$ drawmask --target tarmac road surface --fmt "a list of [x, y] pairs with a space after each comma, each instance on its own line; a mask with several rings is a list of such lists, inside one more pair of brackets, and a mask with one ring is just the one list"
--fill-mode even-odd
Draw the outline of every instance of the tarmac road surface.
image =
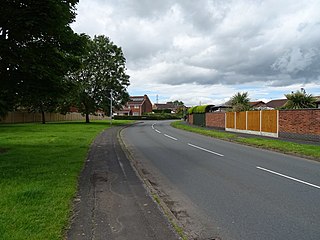
[[180, 206], [181, 210], [189, 217], [189, 222], [205, 226], [201, 234], [223, 239], [257, 239], [262, 240], [279, 239], [320, 240], [320, 163], [296, 157], [219, 140], [180, 130], [170, 127], [170, 121], [146, 121], [122, 130], [121, 136], [136, 160], [150, 177], [155, 184], [172, 203], [172, 206]]

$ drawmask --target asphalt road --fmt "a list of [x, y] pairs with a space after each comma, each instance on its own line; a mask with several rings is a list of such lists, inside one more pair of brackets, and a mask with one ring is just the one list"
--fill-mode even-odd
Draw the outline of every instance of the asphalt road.
[[[179, 205], [189, 202], [193, 209], [186, 205], [185, 210], [191, 221], [196, 222], [206, 219], [205, 231], [213, 238], [218, 237], [224, 240], [229, 239], [297, 239], [320, 240], [320, 163], [305, 159], [218, 140], [172, 128], [169, 121], [145, 121], [122, 130], [122, 137], [126, 144], [133, 153], [138, 162], [154, 177], [153, 181], [158, 181], [157, 185]], [[195, 212], [202, 216], [195, 216]]]

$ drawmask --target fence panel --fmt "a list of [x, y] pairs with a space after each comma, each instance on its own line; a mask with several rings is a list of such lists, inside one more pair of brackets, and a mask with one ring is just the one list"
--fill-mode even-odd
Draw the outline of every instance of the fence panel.
[[247, 116], [248, 119], [246, 120], [248, 121], [247, 124], [247, 130], [256, 131], [260, 131], [260, 111], [248, 111]]
[[277, 110], [264, 110], [266, 111], [262, 111], [262, 115], [261, 130], [262, 132], [277, 133]]
[[246, 130], [246, 112], [236, 112], [236, 129], [242, 130]]
[[[42, 121], [42, 117], [41, 113], [18, 112], [9, 112], [7, 116], [3, 119], [0, 119], [0, 123], [10, 123], [8, 124], [15, 123], [23, 123], [40, 122]], [[57, 113], [45, 113], [45, 118], [46, 122], [68, 121], [86, 120], [84, 119], [86, 118], [80, 114], [82, 113], [69, 113], [65, 115]], [[97, 120], [108, 119], [101, 116], [90, 115], [90, 120]]]
[[235, 128], [235, 123], [234, 112], [226, 112], [226, 128]]

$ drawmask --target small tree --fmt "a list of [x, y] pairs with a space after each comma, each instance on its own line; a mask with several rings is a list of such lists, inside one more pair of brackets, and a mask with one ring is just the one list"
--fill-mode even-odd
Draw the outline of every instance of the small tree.
[[232, 111], [238, 112], [242, 111], [246, 111], [250, 110], [251, 107], [249, 103], [250, 101], [250, 100], [248, 96], [248, 92], [246, 92], [242, 93], [238, 92], [227, 102], [227, 104], [232, 106]]
[[300, 92], [298, 89], [295, 93], [293, 92], [290, 94], [285, 94], [286, 97], [288, 101], [286, 103], [283, 108], [286, 109], [295, 109], [310, 108], [314, 108], [316, 107], [315, 103], [316, 99], [311, 95], [313, 94], [307, 94], [305, 90], [303, 89], [302, 88]]
[[129, 77], [125, 72], [125, 59], [121, 48], [116, 46], [109, 38], [102, 35], [103, 36], [95, 36], [93, 40], [87, 37], [87, 54], [82, 56], [82, 68], [79, 70], [69, 75], [68, 78], [74, 85], [74, 90], [72, 95], [72, 101], [86, 117], [86, 122], [89, 123], [89, 115], [96, 112], [99, 108], [108, 113], [110, 106], [110, 92], [113, 91], [113, 106], [118, 107], [129, 101], [129, 95], [127, 91], [127, 87], [129, 84]]

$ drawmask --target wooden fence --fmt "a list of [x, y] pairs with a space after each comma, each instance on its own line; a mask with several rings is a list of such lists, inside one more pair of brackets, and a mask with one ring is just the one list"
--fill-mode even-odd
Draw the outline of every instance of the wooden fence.
[[278, 127], [279, 112], [276, 110], [265, 110], [263, 111], [257, 111], [235, 112], [227, 112], [226, 115], [226, 128], [225, 126], [226, 131], [230, 131], [248, 133], [276, 137], [278, 137], [278, 133], [279, 125]]
[[[4, 119], [0, 120], [0, 123], [27, 123], [38, 122], [42, 122], [42, 118], [41, 113], [18, 112], [17, 112], [9, 112], [7, 116]], [[84, 116], [80, 113], [69, 113], [65, 115], [57, 113], [45, 113], [45, 118], [46, 122], [68, 121], [78, 121], [82, 120], [85, 121], [85, 116]], [[103, 116], [101, 114], [96, 116], [94, 115], [90, 115], [90, 120], [98, 120], [107, 119], [107, 118]]]

